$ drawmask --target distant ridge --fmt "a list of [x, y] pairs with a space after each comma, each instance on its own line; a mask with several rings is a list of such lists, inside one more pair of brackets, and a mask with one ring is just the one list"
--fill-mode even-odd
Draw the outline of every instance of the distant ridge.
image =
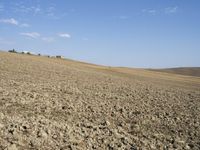
[[149, 69], [147, 70], [162, 72], [177, 74], [183, 75], [192, 76], [200, 77], [200, 67], [181, 67], [179, 68], [174, 68], [160, 69]]

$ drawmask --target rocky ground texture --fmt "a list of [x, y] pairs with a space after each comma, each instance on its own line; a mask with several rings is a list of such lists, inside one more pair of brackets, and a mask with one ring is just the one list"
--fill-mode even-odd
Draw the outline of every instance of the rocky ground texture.
[[0, 149], [13, 150], [29, 149], [52, 150], [82, 150], [86, 149], [91, 150], [96, 149], [119, 150], [135, 150], [150, 149], [155, 150], [162, 149], [167, 150], [178, 149], [188, 149], [200, 150], [200, 78], [148, 71], [140, 69], [135, 69], [104, 67], [69, 60], [50, 58], [39, 56], [32, 56], [0, 52]]

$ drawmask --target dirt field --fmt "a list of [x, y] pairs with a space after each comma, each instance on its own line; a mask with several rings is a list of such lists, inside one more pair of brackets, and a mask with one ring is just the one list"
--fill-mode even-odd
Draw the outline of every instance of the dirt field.
[[139, 69], [119, 68], [115, 68], [99, 66], [67, 60], [52, 58], [0, 52], [0, 149], [15, 150], [19, 149], [62, 150], [69, 149], [90, 150], [94, 149], [123, 150], [150, 149], [155, 150], [162, 149], [189, 149], [200, 150], [200, 78], [150, 71]]
[[200, 77], [200, 67], [185, 67], [181, 68], [175, 68], [161, 69], [151, 69], [149, 70], [156, 71], [170, 73], [178, 74], [183, 75], [193, 76]]

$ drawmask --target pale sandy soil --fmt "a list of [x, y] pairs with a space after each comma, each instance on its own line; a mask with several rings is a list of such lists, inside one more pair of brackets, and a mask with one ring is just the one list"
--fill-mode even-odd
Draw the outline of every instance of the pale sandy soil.
[[124, 149], [128, 150], [145, 149], [189, 149], [200, 150], [200, 78], [194, 77], [155, 72], [139, 69], [119, 68], [115, 68], [99, 66], [67, 60], [0, 52], [0, 149], [17, 150], [29, 149], [54, 150], [77, 149], [81, 150], [104, 149], [113, 150]]

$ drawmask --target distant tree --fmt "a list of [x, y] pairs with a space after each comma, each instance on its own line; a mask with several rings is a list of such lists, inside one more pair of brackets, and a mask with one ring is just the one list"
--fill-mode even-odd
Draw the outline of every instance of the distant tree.
[[14, 53], [18, 53], [17, 52], [14, 48], [13, 50], [9, 50], [8, 52]]
[[41, 56], [40, 52], [38, 55], [39, 56]]
[[62, 58], [62, 56], [58, 55], [57, 54], [56, 58]]

